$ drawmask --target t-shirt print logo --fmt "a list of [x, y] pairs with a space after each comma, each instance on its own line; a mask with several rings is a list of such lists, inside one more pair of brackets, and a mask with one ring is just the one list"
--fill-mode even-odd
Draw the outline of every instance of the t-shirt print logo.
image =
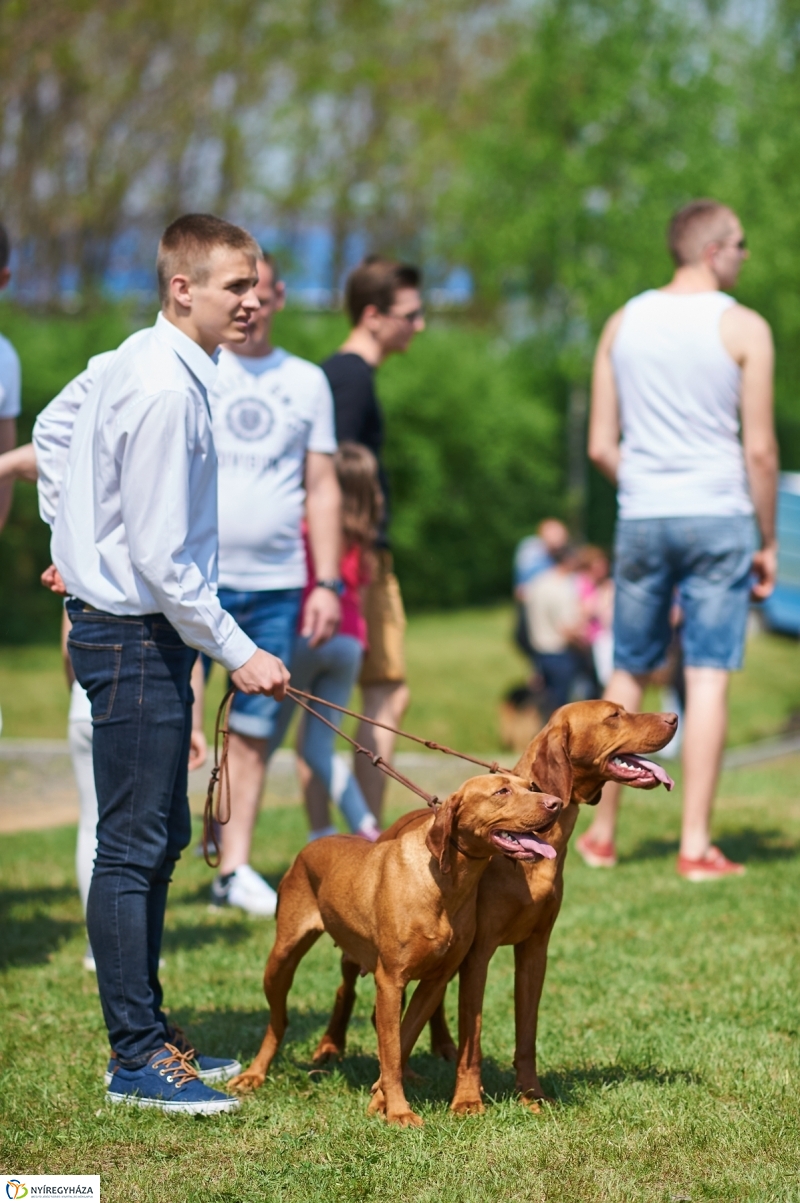
[[273, 430], [274, 418], [271, 408], [260, 398], [252, 397], [243, 397], [229, 407], [226, 418], [227, 424], [234, 436], [245, 441], [256, 441], [264, 438]]

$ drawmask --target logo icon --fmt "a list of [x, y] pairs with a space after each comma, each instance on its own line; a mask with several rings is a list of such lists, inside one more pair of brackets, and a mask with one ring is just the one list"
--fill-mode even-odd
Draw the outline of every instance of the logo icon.
[[6, 1193], [9, 1200], [21, 1200], [28, 1196], [29, 1191], [26, 1185], [19, 1180], [15, 1179], [9, 1179], [6, 1184]]
[[271, 408], [259, 398], [253, 397], [244, 397], [235, 402], [228, 410], [226, 419], [228, 427], [236, 438], [246, 441], [255, 441], [265, 438], [272, 430], [274, 423], [274, 417]]

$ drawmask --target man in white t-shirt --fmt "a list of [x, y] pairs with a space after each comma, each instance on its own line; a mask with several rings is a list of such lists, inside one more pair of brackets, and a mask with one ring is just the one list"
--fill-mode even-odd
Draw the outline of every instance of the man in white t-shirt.
[[[274, 314], [284, 307], [285, 290], [270, 256], [258, 262], [257, 295], [261, 303], [244, 344], [221, 349], [216, 381], [209, 393], [218, 463], [219, 545], [219, 598], [257, 645], [289, 664], [298, 628], [316, 646], [333, 635], [339, 622], [340, 492], [333, 464], [336, 442], [331, 391], [322, 369], [271, 344], [271, 327]], [[237, 905], [253, 914], [273, 915], [277, 899], [275, 892], [249, 865], [251, 840], [264, 784], [267, 752], [278, 709], [273, 697], [235, 694], [230, 714], [229, 766], [231, 787], [231, 818], [221, 831], [219, 875], [212, 885], [212, 900], [218, 905]], [[305, 515], [317, 586], [311, 591], [300, 620], [300, 602], [308, 578], [301, 525]]]

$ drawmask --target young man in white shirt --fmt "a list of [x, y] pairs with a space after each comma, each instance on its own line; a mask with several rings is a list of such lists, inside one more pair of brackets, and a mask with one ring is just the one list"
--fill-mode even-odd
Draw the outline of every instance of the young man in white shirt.
[[259, 303], [255, 295], [257, 246], [245, 231], [208, 215], [189, 215], [174, 222], [161, 239], [157, 263], [162, 310], [153, 329], [133, 336], [117, 351], [77, 412], [53, 529], [52, 558], [68, 593], [71, 662], [92, 703], [95, 779], [98, 801], [97, 854], [86, 919], [97, 966], [98, 986], [113, 1053], [109, 1068], [109, 1100], [199, 1114], [234, 1110], [238, 1102], [206, 1085], [237, 1073], [236, 1061], [198, 1057], [190, 1064], [163, 1012], [158, 967], [167, 891], [174, 865], [192, 835], [186, 785], [192, 704], [190, 676], [197, 649], [223, 662], [240, 692], [283, 695], [289, 675], [281, 661], [256, 647], [217, 599], [217, 468], [207, 391], [214, 381], [216, 349], [223, 342], [242, 342]]
[[[334, 635], [339, 621], [341, 498], [333, 461], [336, 446], [332, 396], [322, 369], [271, 344], [272, 317], [284, 306], [285, 289], [271, 257], [262, 255], [257, 262], [259, 308], [252, 318], [244, 341], [221, 348], [217, 376], [209, 395], [219, 467], [219, 595], [221, 603], [258, 646], [289, 662], [298, 627], [315, 647]], [[257, 915], [273, 916], [278, 898], [273, 888], [249, 866], [251, 840], [264, 784], [268, 747], [279, 708], [274, 697], [236, 693], [230, 710], [228, 763], [231, 783], [231, 817], [221, 832], [219, 875], [212, 885], [212, 900], [218, 905], [235, 905]], [[301, 527], [305, 515], [316, 580], [300, 617], [300, 603], [308, 574]]]
[[[770, 328], [764, 319], [729, 296], [748, 253], [742, 223], [727, 206], [705, 199], [691, 202], [672, 217], [667, 241], [677, 269], [669, 285], [640, 294], [607, 321], [595, 358], [589, 438], [589, 458], [618, 486], [619, 508], [615, 554], [614, 671], [604, 697], [638, 710], [647, 674], [664, 662], [671, 634], [669, 616], [676, 591], [684, 614], [682, 635], [687, 697], [683, 744], [683, 819], [677, 873], [697, 883], [744, 873], [744, 867], [727, 859], [710, 841], [710, 822], [726, 732], [728, 679], [742, 664], [749, 600], [767, 598], [774, 587], [777, 567], [775, 520], [778, 459], [773, 420], [773, 348]], [[592, 867], [611, 867], [616, 861], [614, 844], [620, 785], [607, 783], [591, 827], [577, 842], [578, 851]]]

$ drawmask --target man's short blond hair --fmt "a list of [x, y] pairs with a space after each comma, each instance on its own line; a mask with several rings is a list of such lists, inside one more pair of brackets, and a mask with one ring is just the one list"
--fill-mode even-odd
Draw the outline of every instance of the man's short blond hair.
[[193, 282], [203, 284], [209, 279], [209, 256], [217, 246], [242, 251], [256, 259], [264, 257], [255, 239], [244, 229], [225, 220], [210, 214], [186, 214], [172, 222], [164, 232], [159, 243], [156, 262], [159, 296], [162, 307], [167, 303], [170, 280], [177, 275], [185, 275]]
[[694, 264], [700, 261], [704, 248], [713, 242], [723, 242], [731, 232], [735, 215], [728, 206], [708, 197], [691, 201], [675, 213], [669, 223], [667, 240], [670, 253], [677, 267]]

